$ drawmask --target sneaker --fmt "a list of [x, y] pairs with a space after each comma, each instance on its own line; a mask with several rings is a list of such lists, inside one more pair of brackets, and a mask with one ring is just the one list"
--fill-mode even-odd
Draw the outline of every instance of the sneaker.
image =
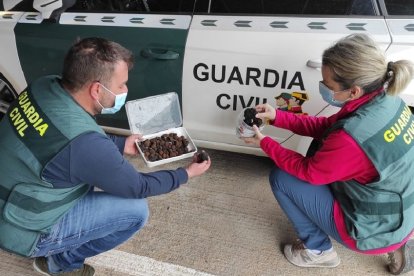
[[408, 240], [402, 247], [392, 252], [388, 253], [388, 258], [390, 262], [389, 266], [388, 264], [388, 269], [391, 274], [396, 275], [402, 274], [412, 270], [414, 270], [414, 240]]
[[50, 275], [54, 276], [58, 275], [61, 276], [92, 276], [96, 273], [93, 267], [84, 263], [83, 268], [68, 272], [53, 273], [49, 272], [47, 262], [45, 257], [36, 257], [33, 262], [33, 266], [35, 270], [43, 275]]
[[315, 254], [310, 250], [306, 248], [302, 241], [297, 241], [299, 242], [293, 244], [285, 245], [284, 250], [284, 254], [288, 261], [293, 264], [300, 267], [313, 267], [332, 268], [336, 267], [340, 264], [340, 260], [335, 250], [333, 249], [327, 251], [323, 251], [319, 254]]

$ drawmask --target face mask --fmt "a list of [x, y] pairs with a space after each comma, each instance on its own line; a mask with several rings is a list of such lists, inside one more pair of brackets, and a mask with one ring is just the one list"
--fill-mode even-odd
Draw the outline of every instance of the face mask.
[[113, 95], [115, 96], [115, 102], [113, 107], [109, 107], [107, 108], [102, 106], [102, 104], [98, 101], [97, 101], [100, 106], [102, 107], [101, 114], [113, 114], [119, 111], [125, 103], [127, 95], [127, 93], [126, 92], [118, 95], [115, 94], [110, 90], [104, 86], [105, 85], [100, 84], [103, 88]]
[[319, 91], [324, 101], [333, 106], [340, 107], [342, 107], [347, 101], [348, 100], [343, 101], [339, 101], [334, 99], [334, 95], [337, 93], [339, 93], [347, 91], [349, 89], [335, 92], [329, 88], [321, 82], [319, 82]]

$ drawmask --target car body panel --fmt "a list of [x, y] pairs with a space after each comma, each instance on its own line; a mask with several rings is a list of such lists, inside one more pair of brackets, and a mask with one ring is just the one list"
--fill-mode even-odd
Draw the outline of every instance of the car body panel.
[[[318, 115], [326, 106], [319, 93], [318, 83], [321, 79], [320, 67], [323, 50], [333, 44], [334, 41], [346, 35], [357, 32], [370, 33], [385, 51], [391, 42], [387, 27], [382, 17], [348, 17], [292, 17], [194, 15], [192, 21], [186, 47], [183, 75], [183, 103], [184, 125], [198, 143], [205, 141], [215, 141], [215, 148], [220, 148], [220, 142], [225, 150], [229, 145], [242, 146], [249, 152], [245, 143], [235, 135], [236, 119], [239, 113], [246, 107], [266, 102], [277, 108], [275, 97], [284, 93], [290, 94], [296, 93], [308, 99], [299, 107], [305, 115]], [[290, 148], [298, 149], [298, 139], [289, 131], [273, 128], [266, 128], [264, 133]]]
[[[60, 74], [64, 54], [76, 39], [91, 36], [99, 36], [118, 42], [133, 51], [136, 63], [129, 76], [127, 101], [170, 92], [176, 92], [182, 105], [183, 125], [198, 146], [252, 154], [265, 155], [259, 148], [247, 145], [236, 136], [236, 118], [243, 108], [266, 102], [277, 108], [284, 108], [283, 101], [293, 100], [287, 110], [304, 115], [330, 116], [339, 109], [326, 104], [319, 94], [318, 83], [321, 79], [321, 56], [324, 50], [337, 40], [351, 33], [366, 33], [372, 36], [386, 52], [388, 61], [403, 59], [414, 60], [414, 17], [410, 9], [405, 10], [399, 3], [404, 1], [384, 0], [373, 0], [307, 1], [302, 11], [299, 1], [278, 3], [268, 0], [259, 2], [244, 0], [198, 0], [195, 6], [193, 0], [181, 1], [164, 0], [149, 2], [151, 7], [140, 12], [100, 11], [68, 11], [61, 14], [56, 21], [43, 19], [40, 12], [0, 12], [0, 80], [20, 92], [35, 78], [48, 74]], [[285, 147], [305, 154], [312, 138], [300, 136], [279, 128], [266, 127], [264, 133], [281, 143]], [[130, 133], [124, 107], [118, 114], [97, 116], [100, 124], [109, 132], [126, 135]], [[401, 96], [410, 106], [414, 106], [414, 81]], [[395, 12], [400, 16], [388, 15], [386, 3]]]
[[[390, 34], [392, 38], [392, 44], [387, 51], [387, 56], [389, 61], [395, 61], [403, 59], [409, 60], [414, 62], [414, 18], [400, 18], [402, 17], [392, 18], [393, 17], [385, 19], [389, 28]], [[401, 95], [404, 101], [410, 106], [414, 106], [414, 80], [410, 84]]]
[[[59, 23], [42, 22], [40, 13], [26, 13], [15, 27], [16, 39], [21, 65], [28, 83], [41, 76], [49, 74], [61, 74], [62, 61], [69, 46], [78, 38], [93, 36], [103, 37], [117, 42], [132, 51], [135, 56], [135, 66], [130, 72], [128, 85], [129, 91], [127, 100], [131, 100], [157, 94], [175, 91], [181, 96], [181, 84], [182, 68], [185, 42], [191, 17], [183, 15], [115, 14], [104, 14], [66, 13], [62, 15]], [[118, 114], [99, 116], [98, 121], [105, 126], [128, 129], [128, 123], [124, 107]]]
[[10, 81], [15, 90], [19, 92], [24, 89], [27, 85], [23, 72], [18, 53], [16, 45], [16, 41], [14, 31], [14, 29], [19, 20], [23, 16], [24, 12], [0, 12], [0, 61], [0, 73], [2, 73], [6, 79]]

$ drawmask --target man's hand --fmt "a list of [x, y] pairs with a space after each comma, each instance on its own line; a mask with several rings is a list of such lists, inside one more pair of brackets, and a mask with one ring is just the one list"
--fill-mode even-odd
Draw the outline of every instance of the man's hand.
[[137, 146], [135, 142], [137, 140], [141, 141], [142, 139], [142, 135], [138, 134], [134, 134], [126, 138], [125, 143], [124, 150], [124, 154], [133, 156], [138, 155], [139, 152]]
[[245, 143], [255, 145], [259, 147], [260, 147], [260, 143], [263, 138], [265, 137], [260, 131], [256, 125], [253, 125], [253, 129], [255, 132], [255, 136], [253, 137], [246, 138], [242, 138], [242, 139]]
[[189, 179], [196, 176], [199, 176], [206, 172], [209, 168], [211, 164], [211, 161], [210, 156], [207, 161], [204, 161], [200, 163], [197, 163], [197, 152], [193, 157], [192, 163], [188, 165], [186, 169], [188, 176]]
[[259, 118], [265, 121], [267, 120], [274, 121], [276, 118], [276, 110], [270, 105], [266, 103], [267, 104], [261, 104], [256, 106], [255, 108], [258, 113], [256, 114], [256, 118]]

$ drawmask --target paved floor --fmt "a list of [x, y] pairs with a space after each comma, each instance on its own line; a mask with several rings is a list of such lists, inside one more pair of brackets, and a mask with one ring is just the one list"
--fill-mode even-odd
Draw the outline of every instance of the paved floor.
[[[87, 260], [97, 268], [97, 275], [173, 275], [190, 275], [194, 276], [219, 275], [388, 275], [385, 270], [386, 259], [385, 255], [377, 256], [366, 256], [352, 252], [335, 243], [335, 247], [341, 258], [341, 265], [334, 269], [309, 269], [297, 268], [286, 261], [281, 251], [281, 244], [296, 239], [292, 227], [274, 199], [268, 184], [268, 174], [273, 165], [267, 158], [208, 150], [214, 164], [206, 175], [194, 179], [170, 194], [149, 198], [150, 218], [143, 230], [117, 249]], [[36, 275], [31, 266], [31, 260], [0, 251], [0, 275]], [[152, 169], [165, 169], [186, 165], [189, 160], [184, 160]], [[131, 159], [135, 167], [142, 171], [150, 171], [139, 158]]]

